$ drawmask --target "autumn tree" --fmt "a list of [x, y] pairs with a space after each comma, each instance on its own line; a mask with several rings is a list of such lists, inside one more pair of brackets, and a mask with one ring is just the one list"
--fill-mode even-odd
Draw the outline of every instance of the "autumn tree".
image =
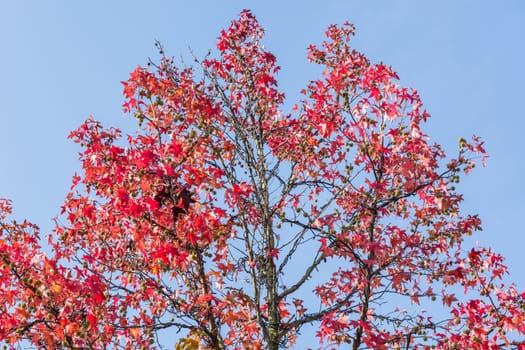
[[219, 37], [216, 53], [196, 60], [193, 67], [179, 67], [161, 51], [161, 59], [134, 70], [124, 83], [125, 110], [139, 121], [136, 134], [126, 136], [90, 118], [70, 135], [81, 147], [82, 172], [74, 178], [54, 231], [48, 238], [52, 253], [44, 254], [36, 225], [8, 220], [12, 205], [5, 199], [0, 204], [0, 339], [9, 349], [26, 344], [49, 349], [126, 349], [176, 347], [180, 349], [292, 349], [307, 325], [316, 332], [318, 347], [362, 349], [525, 349], [525, 294], [503, 285], [502, 278], [507, 272], [501, 256], [486, 248], [464, 246], [464, 239], [480, 229], [480, 218], [460, 212], [462, 197], [454, 185], [487, 156], [478, 137], [468, 141], [460, 137], [456, 155], [448, 158], [439, 144], [431, 143], [422, 126], [429, 117], [416, 91], [400, 85], [397, 74], [385, 64], [375, 64], [350, 47], [353, 25], [329, 26], [323, 45], [308, 48], [308, 60], [325, 68], [321, 78], [309, 82], [290, 113], [284, 112], [284, 94], [278, 90], [276, 58], [262, 46], [263, 30], [250, 12], [244, 10]]

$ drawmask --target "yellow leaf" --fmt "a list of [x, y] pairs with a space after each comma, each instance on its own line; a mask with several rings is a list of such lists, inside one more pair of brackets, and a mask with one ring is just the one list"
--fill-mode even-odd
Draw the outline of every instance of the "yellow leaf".
[[198, 350], [199, 348], [199, 344], [200, 344], [199, 340], [191, 338], [183, 338], [179, 340], [179, 341], [176, 345], [175, 349], [178, 350]]
[[59, 284], [53, 283], [51, 286], [51, 291], [55, 293], [60, 293], [62, 289], [62, 288]]
[[130, 330], [130, 334], [136, 339], [137, 339], [141, 336], [140, 335], [141, 332], [139, 328], [131, 328]]

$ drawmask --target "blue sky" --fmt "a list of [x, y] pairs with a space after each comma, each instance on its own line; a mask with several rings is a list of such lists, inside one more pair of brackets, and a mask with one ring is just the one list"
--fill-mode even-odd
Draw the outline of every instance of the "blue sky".
[[382, 1], [176, 1], [100, 1], [5, 1], [0, 2], [0, 163], [0, 196], [14, 200], [15, 216], [36, 222], [47, 234], [69, 188], [72, 174], [78, 169], [77, 154], [79, 150], [66, 136], [91, 114], [104, 123], [130, 130], [135, 120], [122, 114], [122, 81], [135, 66], [156, 57], [154, 40], [161, 40], [169, 56], [184, 57], [190, 63], [189, 46], [199, 57], [212, 47], [220, 31], [244, 8], [252, 9], [266, 30], [265, 45], [275, 53], [282, 68], [278, 81], [292, 104], [308, 80], [316, 77], [317, 69], [305, 61], [307, 44], [320, 42], [327, 25], [348, 20], [356, 25], [355, 46], [374, 61], [383, 61], [399, 73], [402, 84], [418, 89], [427, 109], [433, 116], [424, 131], [453, 155], [459, 136], [481, 135], [485, 141], [490, 157], [486, 168], [479, 168], [459, 186], [465, 197], [465, 212], [480, 213], [485, 229], [474, 238], [484, 245], [489, 245], [506, 257], [511, 270], [509, 279], [525, 290], [525, 253], [525, 235], [521, 220], [525, 215], [525, 157], [523, 151], [524, 109], [525, 1], [444, 0], [431, 2], [418, 0]]

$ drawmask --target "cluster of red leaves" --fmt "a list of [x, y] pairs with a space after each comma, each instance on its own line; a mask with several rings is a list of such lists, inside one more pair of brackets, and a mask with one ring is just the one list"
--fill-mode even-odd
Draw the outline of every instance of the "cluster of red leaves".
[[[165, 56], [152, 68], [137, 67], [124, 84], [124, 110], [134, 115], [140, 125], [136, 134], [123, 137], [118, 129], [107, 129], [91, 118], [70, 135], [81, 147], [82, 175], [75, 176], [58, 224], [49, 241], [52, 252], [44, 255], [35, 225], [6, 221], [11, 208], [7, 200], [0, 203], [0, 340], [13, 347], [21, 341], [48, 348], [155, 348], [163, 331], [188, 333], [206, 349], [274, 349], [293, 346], [304, 324], [317, 324], [320, 344], [334, 346], [350, 342], [353, 349], [497, 349], [505, 346], [524, 349], [525, 295], [501, 283], [506, 270], [501, 256], [485, 248], [463, 249], [463, 239], [481, 228], [479, 217], [460, 213], [461, 196], [454, 187], [462, 174], [471, 171], [477, 159], [487, 157], [479, 139], [460, 140], [458, 155], [448, 159], [439, 144], [431, 144], [421, 125], [429, 118], [416, 91], [400, 86], [395, 71], [383, 64], [373, 64], [349, 45], [355, 29], [349, 24], [328, 27], [322, 47], [310, 46], [307, 59], [325, 67], [323, 76], [303, 89], [304, 98], [288, 116], [281, 111], [285, 95], [278, 90], [276, 58], [260, 44], [264, 31], [249, 11], [244, 11], [218, 39], [218, 57], [200, 61], [201, 76], [192, 68], [179, 69]], [[436, 302], [445, 313], [432, 316], [421, 307]]]
[[79, 348], [88, 347], [92, 344], [105, 344], [110, 342], [113, 329], [96, 321], [106, 312], [105, 299], [105, 284], [95, 275], [90, 274], [78, 267], [70, 267], [59, 264], [56, 259], [47, 257], [39, 244], [38, 227], [29, 223], [5, 222], [6, 216], [11, 213], [11, 204], [6, 200], [0, 200], [0, 338], [8, 344], [14, 344], [24, 338], [34, 345], [44, 348]]

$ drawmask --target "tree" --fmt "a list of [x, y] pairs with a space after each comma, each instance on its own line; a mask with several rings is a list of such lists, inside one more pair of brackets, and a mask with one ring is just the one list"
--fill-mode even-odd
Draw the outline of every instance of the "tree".
[[0, 338], [9, 349], [25, 344], [51, 349], [159, 348], [169, 334], [179, 338], [176, 349], [276, 349], [293, 347], [305, 326], [314, 324], [321, 348], [347, 344], [353, 349], [525, 349], [525, 294], [501, 282], [507, 271], [501, 256], [484, 247], [463, 248], [464, 239], [480, 229], [480, 218], [459, 212], [462, 197], [453, 186], [487, 156], [480, 138], [460, 139], [457, 156], [448, 159], [440, 145], [431, 143], [421, 127], [429, 117], [416, 91], [401, 86], [394, 70], [383, 64], [374, 64], [350, 46], [353, 25], [329, 26], [322, 46], [309, 46], [308, 60], [325, 67], [321, 78], [310, 82], [290, 114], [283, 113], [284, 94], [277, 89], [277, 59], [260, 44], [264, 32], [250, 11], [245, 11], [218, 37], [218, 55], [195, 61], [195, 67], [178, 68], [162, 51], [159, 62], [136, 68], [124, 84], [124, 109], [138, 119], [138, 132], [123, 138], [119, 129], [105, 128], [91, 117], [70, 135], [81, 147], [82, 174], [75, 176], [54, 232], [49, 237], [50, 253], [44, 254], [36, 225], [9, 221], [10, 201], [0, 201]]

